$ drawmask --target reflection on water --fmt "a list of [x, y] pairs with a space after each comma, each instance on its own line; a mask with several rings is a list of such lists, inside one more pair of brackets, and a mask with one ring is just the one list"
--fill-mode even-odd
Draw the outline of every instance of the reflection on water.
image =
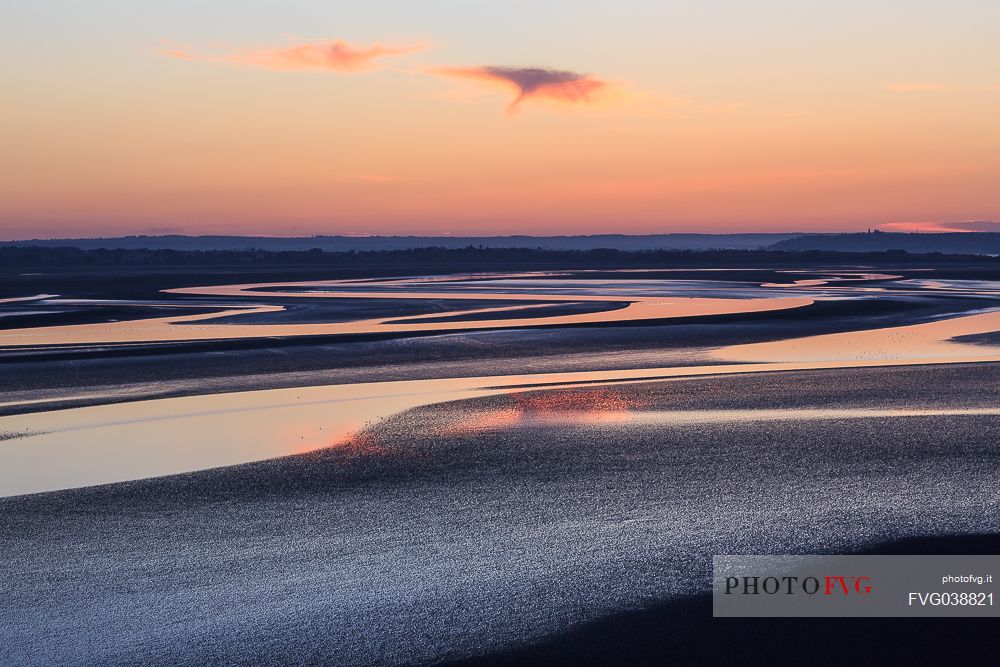
[[0, 298], [0, 304], [19, 303], [37, 301], [47, 299], [57, 296], [52, 294], [37, 294], [39, 295], [5, 298]]
[[[814, 299], [802, 296], [741, 298], [746, 294], [736, 293], [727, 297], [669, 296], [647, 292], [634, 284], [628, 289], [591, 280], [587, 290], [569, 290], [557, 281], [541, 286], [518, 286], [514, 291], [501, 286], [464, 285], [440, 291], [415, 291], [410, 284], [366, 282], [360, 289], [355, 282], [340, 281], [330, 290], [331, 283], [298, 283], [285, 286], [316, 287], [309, 291], [274, 291], [275, 284], [238, 285], [167, 290], [179, 294], [220, 297], [251, 296], [258, 298], [420, 300], [515, 300], [527, 302], [523, 304], [471, 309], [457, 309], [401, 318], [397, 315], [348, 321], [307, 324], [281, 324], [262, 322], [243, 324], [213, 321], [233, 316], [259, 316], [284, 310], [284, 306], [268, 305], [227, 306], [214, 313], [141, 319], [118, 322], [23, 328], [0, 331], [0, 347], [33, 347], [63, 345], [102, 345], [327, 335], [383, 334], [587, 324], [772, 311], [810, 305]], [[558, 315], [533, 315], [532, 310], [555, 303], [581, 303], [585, 302], [624, 303], [626, 307]], [[446, 316], [480, 316], [484, 314], [522, 312], [525, 317], [482, 318], [454, 321], [437, 321]]]
[[[893, 280], [901, 278], [901, 276], [888, 274], [868, 273], [852, 273], [839, 272], [827, 274], [825, 278], [801, 279], [797, 279], [790, 283], [763, 283], [761, 287], [793, 288], [810, 287], [817, 287], [839, 282], [886, 280]], [[784, 271], [781, 273], [802, 273], [793, 269], [792, 271]]]
[[0, 417], [0, 433], [8, 437], [0, 442], [0, 495], [13, 495], [178, 473], [311, 451], [320, 448], [342, 445], [347, 449], [358, 449], [359, 441], [351, 435], [380, 418], [423, 403], [443, 401], [455, 397], [486, 395], [492, 392], [461, 391], [462, 383], [450, 384], [446, 381], [433, 386], [412, 382], [398, 382], [272, 390], [165, 399]]
[[[216, 312], [135, 319], [114, 322], [19, 328], [0, 331], [0, 348], [130, 344], [324, 335], [390, 334], [606, 323], [773, 311], [803, 307], [821, 299], [878, 298], [891, 286], [895, 296], [935, 293], [991, 299], [1000, 296], [996, 283], [987, 281], [901, 280], [895, 275], [851, 271], [822, 273], [820, 277], [759, 284], [703, 279], [585, 279], [558, 273], [448, 275], [404, 278], [244, 284], [170, 289], [164, 292], [195, 298], [254, 298], [255, 303], [217, 305], [202, 301], [174, 301], [159, 306], [210, 308]], [[292, 324], [269, 322], [267, 317], [286, 308], [266, 301], [277, 299], [306, 301], [348, 299], [454, 302], [454, 309], [404, 317], [396, 314], [345, 321]], [[574, 313], [544, 314], [546, 305], [608, 303], [608, 308]], [[503, 306], [462, 308], [463, 300], [507, 301]], [[37, 295], [0, 301], [38, 301], [53, 295]], [[115, 302], [118, 306], [143, 305], [138, 302]], [[881, 281], [878, 286], [868, 286], [869, 281]], [[240, 322], [225, 321], [239, 315]]]
[[[377, 444], [365, 435], [364, 426], [406, 409], [451, 400], [507, 394], [498, 407], [470, 412], [440, 426], [441, 433], [470, 433], [542, 424], [625, 423], [681, 424], [731, 420], [839, 419], [996, 413], [992, 411], [930, 410], [847, 411], [823, 410], [655, 411], [606, 387], [607, 383], [651, 381], [698, 376], [850, 367], [1000, 361], [1000, 346], [961, 344], [954, 337], [1000, 331], [1000, 311], [989, 311], [927, 323], [727, 347], [712, 352], [720, 363], [695, 366], [403, 381], [258, 391], [134, 402], [0, 417], [0, 495], [14, 495], [186, 472], [335, 447], [359, 455], [380, 455]], [[91, 341], [160, 340], [157, 336], [235, 337], [290, 330], [315, 330], [313, 325], [248, 325], [196, 324], [220, 313], [105, 324], [42, 328], [33, 344]], [[640, 296], [562, 294], [567, 301], [628, 299], [630, 307], [609, 312], [531, 319], [532, 323], [579, 321], [580, 317], [608, 318], [773, 309], [812, 301], [808, 297], [735, 299]], [[408, 324], [391, 323], [384, 319], [343, 323], [360, 331], [398, 327], [450, 328], [453, 324], [418, 323], [421, 318], [440, 318], [442, 313], [408, 318]], [[465, 292], [413, 292], [411, 282], [393, 281], [404, 288], [405, 298], [456, 298]], [[217, 295], [227, 291], [265, 296], [256, 285], [197, 289]], [[374, 299], [402, 292], [384, 292], [389, 281], [364, 283]], [[550, 290], [543, 293], [518, 293], [519, 300], [552, 302], [557, 299]], [[281, 306], [250, 305], [221, 313], [272, 312]], [[512, 295], [493, 286], [490, 298], [509, 299]], [[581, 385], [569, 392], [527, 391]], [[462, 323], [462, 327], [493, 326], [488, 320]], [[501, 320], [505, 326], [523, 326], [521, 320]], [[356, 292], [324, 291], [324, 298]], [[13, 339], [0, 337], [0, 346]]]
[[[270, 458], [341, 445], [350, 451], [365, 452], [365, 441], [355, 435], [367, 424], [409, 408], [446, 401], [515, 392], [503, 410], [473, 414], [448, 428], [480, 430], [532, 423], [603, 422], [643, 417], [641, 407], [594, 386], [574, 395], [524, 393], [525, 389], [614, 382], [635, 382], [710, 375], [871, 366], [1000, 361], [1000, 346], [976, 346], [949, 342], [941, 337], [1000, 329], [1000, 311], [913, 326], [724, 348], [715, 354], [721, 358], [741, 362], [715, 365], [386, 382], [245, 392], [136, 402], [0, 417], [0, 432], [9, 438], [0, 443], [0, 495], [11, 495], [165, 475]], [[883, 355], [881, 345], [885, 339], [913, 342], [901, 347], [915, 356]], [[705, 419], [705, 412], [668, 413], [673, 420]], [[772, 411], [751, 413], [812, 418], [809, 411]], [[823, 359], [811, 358], [821, 349]]]
[[951, 339], [963, 336], [990, 333], [1000, 330], [1000, 311], [995, 310], [977, 314], [940, 320], [934, 322], [862, 331], [821, 335], [762, 343], [729, 346], [713, 353], [713, 357], [726, 361], [757, 362], [797, 362], [842, 361], [877, 363], [890, 360], [973, 360], [981, 358], [987, 350], [994, 354], [1000, 352], [998, 347], [958, 343]]

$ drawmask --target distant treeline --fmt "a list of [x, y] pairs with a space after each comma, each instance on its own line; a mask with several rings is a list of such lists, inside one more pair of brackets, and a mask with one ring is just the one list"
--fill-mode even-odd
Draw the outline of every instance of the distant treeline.
[[290, 237], [151, 235], [65, 239], [0, 240], [0, 246], [96, 249], [199, 251], [244, 251], [252, 249], [273, 252], [301, 252], [313, 249], [334, 253], [412, 250], [430, 248], [461, 250], [469, 247], [498, 249], [525, 248], [554, 251], [586, 251], [598, 249], [613, 249], [627, 252], [658, 251], [770, 250], [796, 252], [813, 250], [836, 252], [883, 252], [897, 249], [916, 254], [940, 252], [946, 254], [989, 255], [1000, 254], [1000, 230], [1000, 222], [979, 221], [961, 224], [984, 231], [968, 232], [912, 233], [872, 231], [865, 233], [724, 233], [716, 234], [678, 233], [631, 235], [613, 234], [558, 236], [357, 236], [320, 235], [307, 237]]
[[901, 265], [930, 264], [974, 264], [1000, 267], [1000, 257], [933, 253], [913, 254], [898, 249], [879, 252], [783, 251], [746, 250], [666, 250], [626, 251], [613, 249], [559, 250], [470, 246], [458, 249], [434, 247], [401, 250], [332, 252], [316, 249], [304, 251], [230, 250], [98, 249], [87, 250], [71, 247], [20, 247], [0, 247], [0, 267], [65, 267], [276, 266], [329, 266], [334, 267], [367, 266], [422, 265], [494, 268], [502, 266], [538, 266], [571, 268], [616, 267], [762, 267], [796, 265], [850, 264]]
[[469, 247], [510, 248], [527, 248], [551, 250], [586, 250], [609, 248], [627, 251], [654, 250], [763, 249], [779, 241], [794, 238], [797, 233], [743, 233], [709, 234], [672, 233], [639, 235], [611, 234], [558, 236], [351, 236], [322, 235], [307, 237], [263, 237], [226, 235], [206, 236], [173, 235], [106, 237], [67, 239], [43, 239], [0, 242], [0, 246], [73, 247], [91, 249], [245, 250], [250, 248], [272, 251], [307, 251], [314, 248], [329, 252], [409, 250], [428, 247], [458, 249]]

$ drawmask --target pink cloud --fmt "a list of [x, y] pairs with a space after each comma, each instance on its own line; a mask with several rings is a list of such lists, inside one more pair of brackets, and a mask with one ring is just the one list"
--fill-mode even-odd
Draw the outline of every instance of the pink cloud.
[[1000, 222], [992, 221], [971, 221], [949, 222], [921, 221], [895, 222], [882, 224], [879, 228], [884, 231], [933, 233], [962, 232], [1000, 232]]
[[541, 68], [520, 68], [485, 66], [483, 67], [456, 67], [436, 69], [434, 73], [444, 76], [497, 84], [513, 90], [517, 94], [506, 110], [510, 114], [516, 113], [524, 101], [531, 99], [547, 99], [565, 103], [576, 104], [591, 102], [609, 87], [609, 83], [590, 76], [573, 72]]
[[280, 71], [322, 70], [349, 73], [370, 69], [376, 66], [376, 61], [382, 58], [412, 54], [424, 50], [425, 46], [421, 44], [405, 46], [388, 46], [377, 44], [367, 47], [357, 47], [339, 39], [328, 42], [299, 44], [284, 48], [241, 51], [219, 55], [196, 55], [180, 49], [170, 49], [163, 52], [168, 57], [189, 60], [223, 62]]

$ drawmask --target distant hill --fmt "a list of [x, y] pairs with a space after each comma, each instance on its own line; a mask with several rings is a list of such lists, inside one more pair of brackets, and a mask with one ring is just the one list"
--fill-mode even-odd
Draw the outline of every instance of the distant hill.
[[175, 235], [153, 236], [130, 236], [114, 238], [88, 238], [0, 242], [0, 246], [76, 247], [84, 249], [219, 250], [239, 250], [256, 249], [274, 251], [289, 251], [319, 249], [332, 252], [345, 251], [405, 250], [424, 247], [463, 248], [474, 246], [493, 248], [524, 248], [554, 250], [589, 250], [593, 249], [642, 250], [699, 250], [762, 249], [778, 242], [800, 236], [796, 233], [749, 233], [745, 234], [673, 234], [633, 235], [613, 234], [570, 236], [504, 236], [496, 237], [474, 236], [378, 236], [358, 237], [336, 236], [290, 237], [220, 236], [191, 236]]
[[902, 250], [911, 253], [930, 253], [937, 252], [950, 254], [1000, 255], [1000, 233], [992, 232], [916, 233], [875, 232], [866, 233], [832, 234], [815, 234], [780, 240], [769, 246], [767, 250], [798, 251], [876, 252]]

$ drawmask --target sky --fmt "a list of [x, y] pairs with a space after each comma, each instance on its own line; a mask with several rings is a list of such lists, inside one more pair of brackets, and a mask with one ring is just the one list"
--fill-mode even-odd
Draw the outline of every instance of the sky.
[[0, 14], [0, 239], [180, 233], [286, 235], [339, 234], [555, 234], [702, 232], [1000, 229], [1000, 195], [1000, 49], [995, 48], [1000, 5], [996, 0], [906, 1], [727, 0], [460, 0], [106, 1], [3, 0]]

